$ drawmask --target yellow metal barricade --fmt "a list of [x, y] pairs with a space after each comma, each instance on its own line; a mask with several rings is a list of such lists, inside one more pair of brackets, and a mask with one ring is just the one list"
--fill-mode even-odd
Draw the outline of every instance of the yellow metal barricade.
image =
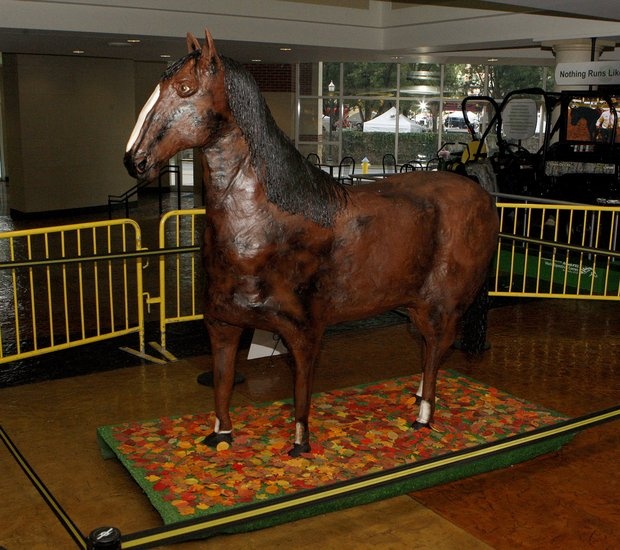
[[156, 298], [148, 298], [147, 303], [160, 305], [160, 342], [162, 351], [166, 351], [166, 328], [168, 324], [203, 319], [202, 304], [204, 277], [201, 276], [202, 266], [200, 259], [199, 246], [202, 241], [205, 208], [170, 211], [162, 216], [159, 227], [159, 247], [163, 250], [177, 249], [180, 253], [159, 255], [159, 285], [160, 296]]
[[[491, 295], [614, 300], [620, 299], [620, 253], [617, 252], [620, 208], [599, 206], [497, 203], [501, 233], [494, 268]], [[199, 249], [202, 239], [205, 210], [200, 209], [170, 211], [161, 218], [159, 232], [159, 248], [167, 253], [160, 255], [159, 264], [160, 297], [148, 298], [148, 303], [160, 305], [161, 351], [166, 352], [166, 328], [168, 324], [203, 319], [202, 302], [204, 284]]]
[[615, 300], [620, 299], [620, 258], [618, 238], [620, 208], [600, 206], [498, 203], [500, 222], [500, 237], [494, 272], [494, 285], [491, 290], [490, 295], [582, 299]]
[[136, 253], [141, 250], [141, 233], [138, 224], [131, 220], [120, 220], [86, 223], [0, 233], [0, 364], [12, 361], [132, 333], [138, 333], [140, 350], [144, 352], [144, 320], [141, 258]]

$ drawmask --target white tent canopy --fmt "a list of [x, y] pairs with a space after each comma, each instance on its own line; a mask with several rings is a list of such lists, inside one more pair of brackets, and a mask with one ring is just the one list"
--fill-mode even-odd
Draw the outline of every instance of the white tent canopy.
[[[370, 120], [363, 123], [363, 132], [395, 132], [396, 128], [397, 112], [394, 106], [384, 113]], [[399, 133], [418, 133], [423, 131], [423, 127], [401, 114], [398, 115]]]

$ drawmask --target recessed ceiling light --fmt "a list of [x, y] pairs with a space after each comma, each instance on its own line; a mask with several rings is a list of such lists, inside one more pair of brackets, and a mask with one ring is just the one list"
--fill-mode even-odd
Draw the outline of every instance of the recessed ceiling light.
[[280, 49], [280, 51], [292, 51], [292, 48], [288, 47], [282, 47], [278, 49]]
[[488, 58], [487, 61], [490, 62], [497, 62], [498, 60], [498, 58]]
[[250, 60], [253, 62], [260, 62], [263, 60], [261, 59], [255, 58]]
[[161, 53], [160, 58], [162, 58], [166, 59], [171, 58], [171, 55], [167, 54], [162, 54]]
[[131, 44], [136, 44], [141, 42], [141, 40], [139, 39], [127, 39], [127, 42]]
[[84, 50], [76, 49], [72, 51], [72, 53], [77, 54], [84, 54], [85, 52]]

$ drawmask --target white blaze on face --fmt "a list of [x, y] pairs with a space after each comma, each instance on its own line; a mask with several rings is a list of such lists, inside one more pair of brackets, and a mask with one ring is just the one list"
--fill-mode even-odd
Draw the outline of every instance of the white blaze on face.
[[128, 142], [126, 148], [126, 152], [128, 152], [134, 144], [140, 133], [145, 120], [159, 97], [160, 91], [160, 86], [158, 85], [153, 92], [142, 109], [140, 113], [135, 126], [131, 134]]

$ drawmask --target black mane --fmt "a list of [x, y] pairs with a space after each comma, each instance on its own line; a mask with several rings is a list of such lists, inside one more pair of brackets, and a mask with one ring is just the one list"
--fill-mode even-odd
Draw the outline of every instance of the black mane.
[[332, 226], [334, 216], [346, 202], [347, 193], [345, 188], [328, 174], [307, 161], [290, 140], [276, 124], [252, 75], [238, 63], [223, 56], [222, 60], [225, 70], [225, 80], [229, 103], [233, 114], [249, 146], [253, 167], [264, 183], [268, 199], [282, 209], [290, 213], [303, 215], [322, 226]]
[[193, 59], [197, 59], [201, 55], [201, 50], [194, 50], [183, 57], [177, 60], [167, 67], [161, 77], [162, 81], [168, 80], [174, 76], [185, 65], [188, 60]]

